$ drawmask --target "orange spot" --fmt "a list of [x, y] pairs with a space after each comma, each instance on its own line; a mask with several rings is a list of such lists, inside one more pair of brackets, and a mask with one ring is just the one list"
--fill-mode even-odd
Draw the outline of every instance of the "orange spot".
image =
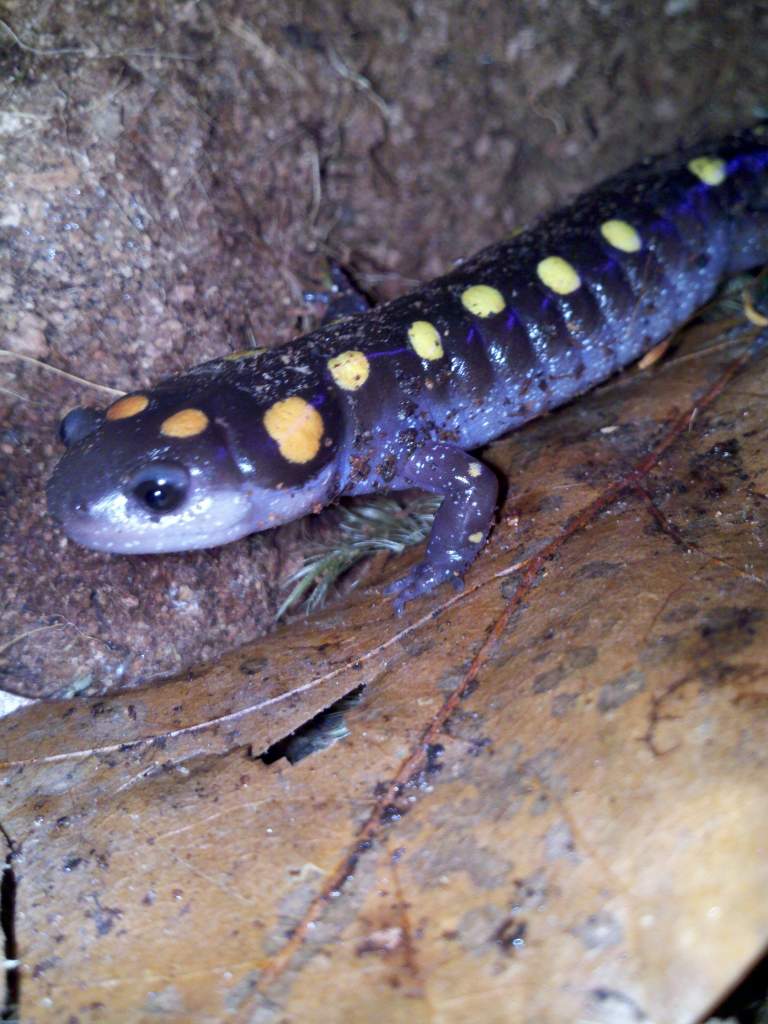
[[106, 419], [112, 421], [131, 417], [136, 415], [146, 409], [149, 403], [147, 396], [143, 394], [133, 394], [118, 399], [106, 412]]
[[181, 438], [187, 438], [199, 435], [206, 429], [209, 421], [207, 416], [201, 409], [189, 408], [181, 410], [164, 420], [160, 428], [161, 434], [168, 437]]

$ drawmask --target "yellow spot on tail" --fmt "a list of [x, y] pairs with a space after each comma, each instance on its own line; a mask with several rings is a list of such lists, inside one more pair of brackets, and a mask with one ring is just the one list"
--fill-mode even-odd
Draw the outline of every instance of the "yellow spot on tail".
[[160, 432], [163, 436], [178, 438], [187, 438], [197, 436], [205, 430], [209, 421], [207, 416], [202, 410], [195, 408], [188, 408], [179, 411], [163, 421], [160, 428]]
[[251, 349], [240, 350], [223, 357], [226, 361], [237, 361], [247, 359], [253, 359], [259, 357], [268, 350], [264, 347], [259, 347]]
[[277, 402], [266, 411], [263, 418], [264, 427], [271, 438], [275, 441], [282, 456], [289, 462], [303, 464], [311, 461], [319, 452], [324, 429], [322, 417], [315, 407], [300, 397], [293, 396]]
[[465, 289], [461, 296], [461, 301], [464, 307], [473, 315], [484, 318], [500, 313], [504, 310], [506, 303], [501, 293], [495, 288], [485, 285], [474, 285]]
[[577, 290], [582, 283], [578, 273], [572, 265], [564, 259], [558, 256], [549, 256], [540, 261], [537, 266], [537, 275], [544, 284], [553, 291], [562, 295], [567, 295]]
[[428, 360], [437, 360], [443, 357], [444, 353], [439, 332], [431, 322], [419, 320], [412, 323], [408, 330], [408, 339], [415, 353], [421, 358]]
[[635, 228], [625, 221], [616, 219], [610, 219], [601, 224], [600, 231], [603, 237], [611, 246], [625, 253], [633, 253], [639, 251], [642, 247], [642, 240]]
[[476, 544], [480, 543], [483, 539], [483, 533], [479, 531], [469, 535], [468, 539], [471, 543]]
[[480, 476], [482, 472], [482, 466], [478, 463], [474, 462], [470, 464], [468, 470], [470, 476], [476, 478]]
[[106, 419], [112, 421], [132, 417], [143, 411], [149, 405], [149, 400], [147, 396], [142, 394], [133, 394], [118, 399], [106, 412]]
[[329, 359], [327, 363], [329, 370], [336, 384], [343, 389], [353, 391], [361, 387], [367, 381], [370, 371], [370, 364], [364, 353], [356, 350], [349, 350]]
[[693, 158], [687, 165], [689, 170], [704, 183], [710, 186], [717, 186], [723, 183], [727, 176], [727, 167], [725, 161], [719, 157], [708, 155]]

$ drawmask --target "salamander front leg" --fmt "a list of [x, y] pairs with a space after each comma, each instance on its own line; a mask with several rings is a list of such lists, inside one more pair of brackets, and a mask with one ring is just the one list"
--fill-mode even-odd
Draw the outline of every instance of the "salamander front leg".
[[366, 312], [372, 307], [371, 301], [353, 282], [348, 274], [335, 261], [329, 261], [328, 287], [320, 291], [304, 291], [304, 301], [319, 304], [323, 310], [321, 326], [327, 326], [354, 314]]
[[489, 468], [462, 450], [449, 444], [435, 442], [418, 449], [403, 466], [392, 484], [392, 488], [416, 488], [445, 497], [438, 509], [428, 541], [424, 559], [403, 578], [387, 588], [387, 593], [396, 595], [394, 607], [397, 614], [401, 613], [406, 602], [430, 591], [450, 579], [459, 590], [462, 585], [463, 575], [484, 545], [495, 511], [498, 487], [497, 479]]

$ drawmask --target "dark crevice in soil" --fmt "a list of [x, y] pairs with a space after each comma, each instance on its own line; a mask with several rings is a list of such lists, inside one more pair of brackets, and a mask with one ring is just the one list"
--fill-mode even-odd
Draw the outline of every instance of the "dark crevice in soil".
[[732, 1022], [732, 1024], [768, 1024], [768, 948], [762, 956], [732, 992], [712, 1012], [710, 1019]]
[[290, 764], [294, 764], [312, 754], [327, 748], [350, 733], [343, 714], [361, 701], [365, 685], [361, 684], [309, 720], [292, 734], [274, 743], [261, 754], [259, 759], [269, 766], [284, 757]]
[[0, 1012], [0, 1020], [7, 1022], [19, 1022], [20, 972], [17, 964], [16, 917], [16, 903], [17, 885], [13, 862], [16, 850], [13, 841], [1, 824], [0, 832], [5, 842], [8, 852], [4, 862], [0, 884], [0, 929], [3, 939], [3, 951], [5, 963], [5, 993]]

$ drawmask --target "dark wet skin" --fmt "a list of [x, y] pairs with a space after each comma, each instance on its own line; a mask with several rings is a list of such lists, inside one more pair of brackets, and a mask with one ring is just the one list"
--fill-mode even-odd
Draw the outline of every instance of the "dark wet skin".
[[209, 362], [147, 390], [123, 397], [105, 411], [75, 410], [62, 421], [60, 436], [68, 448], [48, 484], [49, 509], [69, 536], [85, 546], [117, 553], [163, 552], [215, 546], [321, 509], [341, 495], [417, 488], [443, 496], [422, 561], [392, 588], [396, 608], [450, 580], [457, 586], [486, 541], [496, 511], [497, 480], [471, 450], [593, 387], [658, 343], [711, 297], [722, 278], [768, 260], [768, 135], [763, 124], [752, 130], [629, 169], [531, 228], [480, 253], [412, 293], [370, 310], [337, 268], [328, 299], [328, 313], [322, 327], [278, 349], [252, 351]]

